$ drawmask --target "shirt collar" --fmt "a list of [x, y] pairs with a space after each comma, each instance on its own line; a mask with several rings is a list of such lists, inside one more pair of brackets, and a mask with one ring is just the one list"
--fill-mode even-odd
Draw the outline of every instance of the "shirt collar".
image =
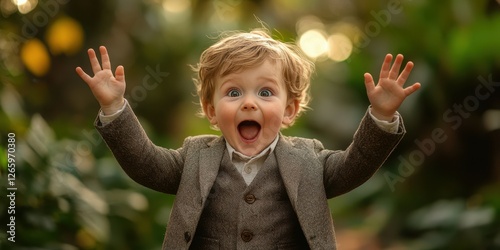
[[226, 141], [226, 145], [229, 155], [231, 161], [233, 161], [233, 154], [235, 154], [239, 156], [242, 160], [247, 161], [258, 158], [262, 157], [267, 154], [273, 152], [278, 142], [279, 136], [279, 134], [270, 145], [264, 149], [258, 154], [254, 156], [247, 156], [237, 151]]

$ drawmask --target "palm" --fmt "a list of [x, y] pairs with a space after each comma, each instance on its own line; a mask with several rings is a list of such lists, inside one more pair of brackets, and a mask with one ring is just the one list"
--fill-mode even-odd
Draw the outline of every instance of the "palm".
[[105, 47], [101, 46], [100, 49], [102, 64], [102, 68], [93, 49], [89, 49], [88, 52], [89, 58], [94, 75], [92, 78], [79, 67], [76, 68], [78, 75], [87, 83], [95, 97], [103, 109], [114, 109], [117, 107], [122, 105], [126, 85], [125, 82], [124, 69], [121, 65], [117, 67], [114, 76], [111, 70], [111, 65], [107, 51]]
[[372, 111], [382, 117], [392, 117], [406, 97], [410, 95], [420, 88], [420, 84], [416, 83], [408, 87], [404, 88], [403, 87], [413, 67], [413, 62], [408, 62], [400, 75], [399, 71], [403, 60], [402, 54], [397, 56], [392, 67], [390, 66], [392, 59], [392, 55], [388, 54], [385, 58], [382, 66], [378, 83], [376, 85], [371, 74], [367, 73], [364, 75], [365, 79], [365, 84], [369, 100], [372, 106]]
[[95, 96], [101, 104], [105, 105], [109, 105], [115, 100], [119, 98], [124, 95], [125, 87], [125, 82], [117, 80], [113, 74], [111, 70], [108, 69], [97, 72], [88, 84]]

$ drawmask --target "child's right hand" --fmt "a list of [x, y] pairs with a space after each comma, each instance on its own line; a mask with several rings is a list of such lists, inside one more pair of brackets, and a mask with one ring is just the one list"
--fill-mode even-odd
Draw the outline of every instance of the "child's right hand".
[[120, 65], [116, 68], [114, 77], [111, 69], [111, 65], [107, 51], [103, 45], [99, 47], [102, 63], [102, 68], [93, 49], [89, 49], [88, 53], [92, 69], [94, 76], [92, 77], [85, 73], [81, 67], [77, 67], [76, 70], [77, 74], [87, 83], [95, 97], [101, 106], [102, 112], [106, 115], [114, 114], [123, 107], [125, 101], [124, 96], [126, 85], [125, 80], [124, 67]]

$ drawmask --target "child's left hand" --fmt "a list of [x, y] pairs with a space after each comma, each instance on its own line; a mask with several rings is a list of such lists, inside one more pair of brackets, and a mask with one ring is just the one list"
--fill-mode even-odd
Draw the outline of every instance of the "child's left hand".
[[399, 54], [397, 55], [394, 63], [391, 69], [390, 65], [393, 57], [391, 54], [387, 54], [383, 62], [378, 83], [376, 85], [371, 74], [366, 72], [364, 75], [365, 85], [368, 97], [372, 107], [372, 114], [377, 118], [381, 120], [392, 121], [394, 115], [397, 110], [405, 99], [407, 97], [420, 88], [420, 83], [415, 83], [410, 86], [403, 88], [404, 85], [409, 76], [414, 65], [412, 62], [408, 62], [400, 75], [399, 72], [403, 59], [403, 55]]

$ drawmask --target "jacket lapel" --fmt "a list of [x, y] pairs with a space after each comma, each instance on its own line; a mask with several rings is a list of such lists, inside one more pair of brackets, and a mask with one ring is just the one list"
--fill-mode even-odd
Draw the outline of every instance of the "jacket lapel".
[[335, 246], [334, 236], [331, 218], [324, 190], [322, 172], [312, 148], [303, 144], [300, 148], [294, 145], [293, 141], [281, 136], [275, 151], [279, 169], [289, 197], [292, 205], [295, 210], [303, 231], [312, 249], [323, 249], [328, 246]]
[[286, 188], [287, 192], [291, 202], [295, 209], [296, 209], [299, 185], [303, 175], [302, 171], [304, 162], [300, 155], [299, 150], [295, 148], [291, 142], [287, 140], [281, 135], [276, 148], [275, 152], [279, 170]]
[[222, 158], [224, 154], [225, 146], [225, 141], [221, 136], [215, 140], [208, 143], [206, 148], [200, 149], [199, 166], [199, 173], [200, 195], [204, 203], [207, 198], [211, 188], [218, 174]]

